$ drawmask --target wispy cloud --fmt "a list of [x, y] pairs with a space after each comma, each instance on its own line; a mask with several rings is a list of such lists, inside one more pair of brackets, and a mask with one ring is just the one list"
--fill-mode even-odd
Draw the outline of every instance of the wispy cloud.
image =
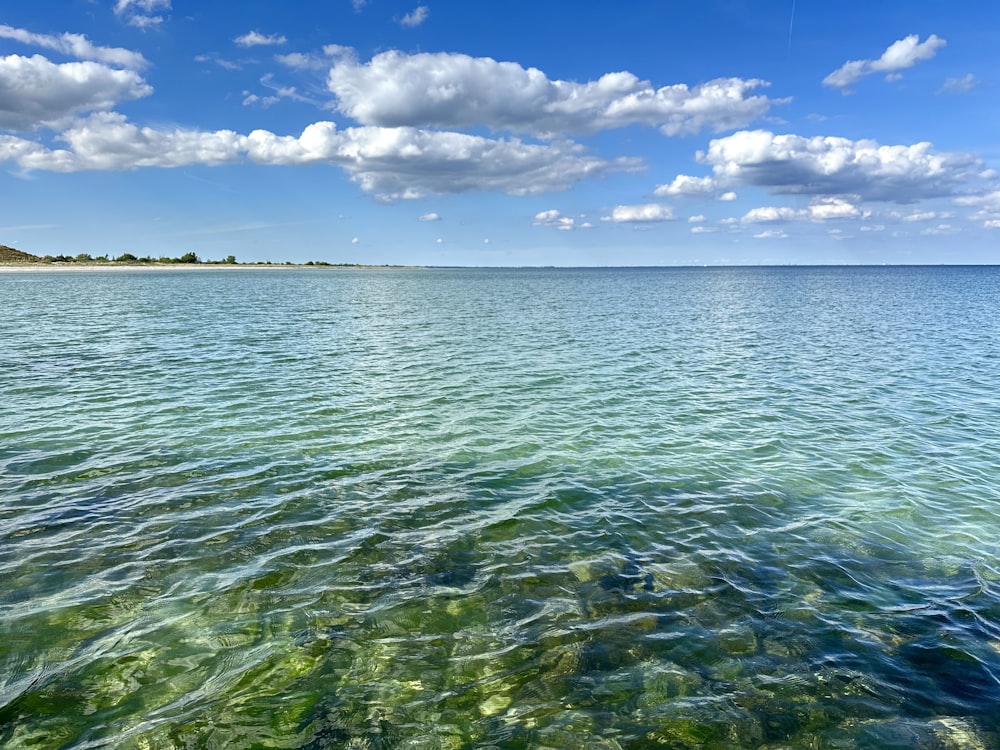
[[55, 51], [83, 60], [88, 60], [139, 70], [147, 67], [148, 63], [140, 53], [121, 48], [106, 47], [95, 45], [83, 34], [66, 33], [55, 35], [37, 34], [27, 30], [0, 24], [0, 38], [10, 39], [25, 44]]
[[274, 34], [268, 35], [255, 31], [251, 31], [234, 39], [234, 43], [243, 47], [280, 45], [287, 43], [287, 39], [284, 35]]
[[421, 5], [416, 7], [413, 11], [403, 16], [400, 20], [400, 25], [411, 28], [418, 26], [425, 22], [429, 16], [429, 7]]
[[964, 76], [948, 78], [938, 90], [937, 94], [959, 94], [967, 92], [979, 85], [978, 79], [971, 73]]
[[140, 28], [145, 29], [157, 26], [163, 22], [163, 17], [155, 14], [159, 10], [168, 11], [172, 9], [171, 0], [117, 0], [114, 10], [114, 14], [130, 25]]
[[822, 82], [826, 86], [839, 89], [844, 93], [849, 93], [848, 87], [861, 78], [874, 73], [886, 73], [886, 80], [897, 80], [901, 75], [899, 71], [911, 67], [920, 61], [932, 58], [938, 50], [946, 45], [946, 41], [932, 34], [923, 42], [919, 42], [919, 35], [912, 34], [891, 44], [879, 58], [848, 61], [842, 66], [828, 75]]

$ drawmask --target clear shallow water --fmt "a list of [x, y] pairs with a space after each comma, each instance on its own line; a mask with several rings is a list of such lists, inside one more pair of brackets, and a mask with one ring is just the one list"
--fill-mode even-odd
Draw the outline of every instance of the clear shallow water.
[[1000, 713], [1000, 268], [259, 271], [0, 273], [0, 746], [13, 748], [700, 748], [999, 747]]

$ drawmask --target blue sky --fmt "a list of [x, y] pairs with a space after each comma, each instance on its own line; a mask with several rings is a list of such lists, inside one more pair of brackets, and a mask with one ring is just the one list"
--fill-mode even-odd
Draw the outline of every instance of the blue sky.
[[35, 253], [236, 256], [240, 261], [394, 263], [445, 265], [667, 265], [813, 263], [997, 263], [1000, 243], [1000, 5], [994, 0], [818, 3], [811, 0], [585, 3], [353, 0], [211, 3], [183, 0], [44, 0], [5, 5], [0, 20], [0, 242]]

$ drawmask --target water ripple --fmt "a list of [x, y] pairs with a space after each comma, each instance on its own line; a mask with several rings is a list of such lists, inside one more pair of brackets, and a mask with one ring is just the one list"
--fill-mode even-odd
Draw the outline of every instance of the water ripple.
[[0, 416], [0, 742], [4, 747], [575, 748], [997, 747], [1000, 685], [999, 427], [1000, 277], [995, 269], [678, 269], [674, 270], [287, 272], [39, 274], [34, 284], [15, 284], [0, 273], [0, 389], [6, 401]]

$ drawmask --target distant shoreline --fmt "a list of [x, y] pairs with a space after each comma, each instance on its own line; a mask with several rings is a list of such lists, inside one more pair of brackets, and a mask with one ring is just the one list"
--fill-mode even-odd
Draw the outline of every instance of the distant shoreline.
[[120, 264], [111, 262], [107, 263], [28, 263], [0, 263], [0, 272], [60, 272], [129, 271], [210, 271], [255, 270], [275, 271], [284, 270], [338, 270], [342, 271], [361, 270], [409, 270], [426, 268], [426, 266], [383, 265], [293, 264], [218, 264], [206, 263]]
[[825, 269], [846, 268], [867, 269], [894, 268], [999, 268], [999, 263], [893, 264], [803, 264], [731, 265], [586, 266], [489, 266], [427, 265], [305, 264], [280, 264], [170, 263], [135, 264], [101, 263], [14, 263], [0, 263], [0, 273], [59, 273], [63, 272], [82, 273], [105, 271], [119, 272], [132, 271], [149, 271], [153, 272], [174, 271], [194, 272], [201, 271], [231, 271], [252, 270], [261, 271], [304, 270], [325, 271], [468, 270], [597, 270], [626, 269], [636, 270], [649, 269], [675, 270], [730, 269]]

